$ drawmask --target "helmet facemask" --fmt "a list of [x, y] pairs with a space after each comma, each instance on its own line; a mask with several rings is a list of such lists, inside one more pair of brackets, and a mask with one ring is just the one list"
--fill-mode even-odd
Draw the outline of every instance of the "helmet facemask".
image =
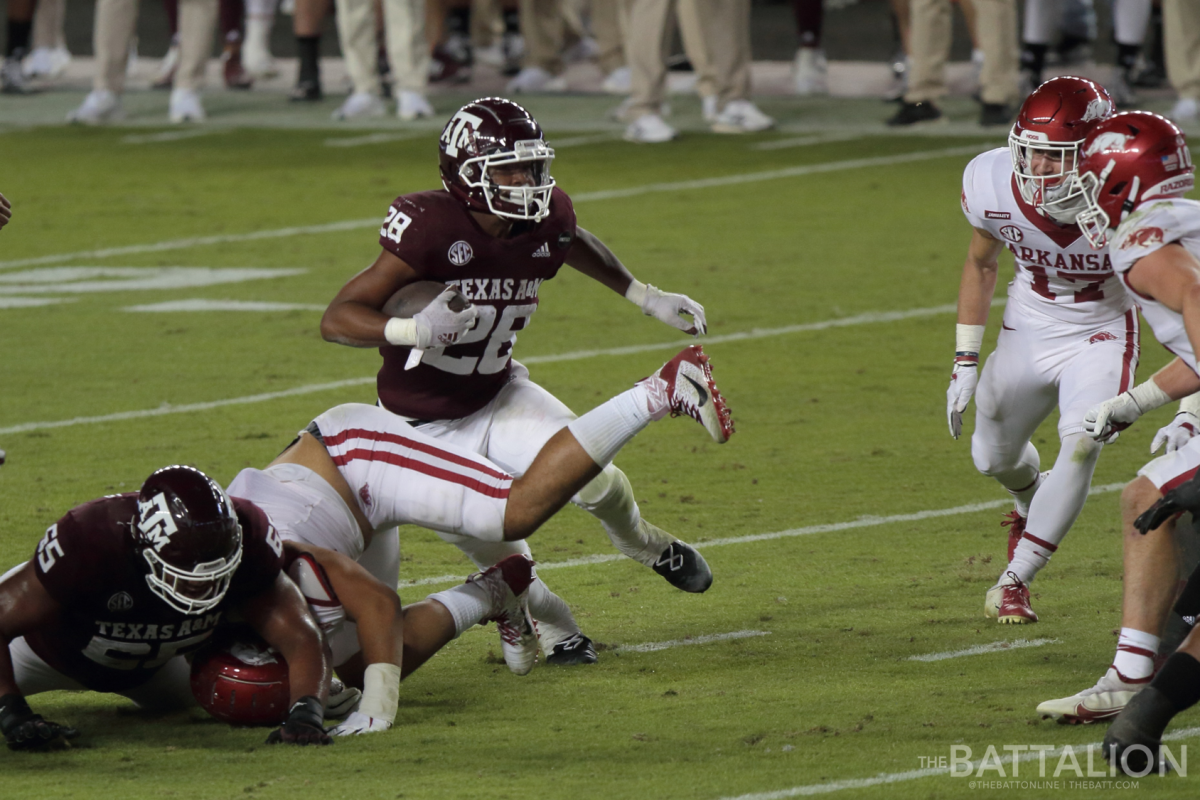
[[1075, 179], [1079, 160], [1080, 141], [1049, 141], [1045, 134], [1028, 130], [1018, 133], [1014, 130], [1009, 137], [1010, 154], [1017, 183], [1023, 200], [1062, 225], [1073, 224], [1085, 205], [1079, 185]]
[[1092, 249], [1099, 249], [1107, 245], [1109, 228], [1113, 221], [1108, 213], [1100, 204], [1100, 193], [1116, 165], [1115, 160], [1110, 160], [1099, 176], [1090, 171], [1079, 174], [1072, 180], [1083, 199], [1084, 209], [1077, 214], [1076, 223]]
[[233, 575], [241, 561], [241, 548], [231, 558], [202, 563], [189, 570], [173, 566], [161, 558], [150, 546], [141, 551], [150, 568], [146, 578], [150, 590], [173, 608], [187, 615], [196, 615], [212, 609], [222, 601], [230, 586]]
[[[555, 152], [541, 140], [524, 140], [515, 142], [512, 150], [493, 153], [466, 159], [459, 170], [459, 176], [469, 189], [479, 189], [485, 200], [490, 213], [503, 218], [539, 222], [549, 215], [551, 193], [556, 184], [550, 173], [550, 166]], [[492, 169], [528, 164], [531, 185], [504, 185], [493, 179]]]

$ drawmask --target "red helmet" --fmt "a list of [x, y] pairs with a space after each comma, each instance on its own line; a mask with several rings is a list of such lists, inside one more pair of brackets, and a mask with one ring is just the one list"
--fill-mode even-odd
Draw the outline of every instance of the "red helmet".
[[281, 655], [249, 630], [239, 631], [235, 636], [225, 639], [223, 643], [205, 648], [193, 659], [190, 683], [193, 694], [200, 706], [213, 716], [227, 723], [242, 725], [278, 725], [287, 715], [290, 703], [290, 690], [287, 664]]
[[[1114, 104], [1109, 94], [1102, 86], [1084, 78], [1067, 76], [1052, 79], [1040, 85], [1023, 103], [1008, 139], [1014, 172], [1023, 199], [1057, 221], [1066, 224], [1072, 223], [1083, 206], [1072, 179], [1078, 163], [1078, 149], [1083, 140], [1098, 122], [1113, 115]], [[1035, 156], [1044, 156], [1035, 164]]]
[[1086, 209], [1078, 214], [1078, 225], [1093, 248], [1101, 248], [1107, 241], [1109, 228], [1115, 228], [1140, 204], [1148, 200], [1183, 196], [1194, 187], [1193, 167], [1184, 135], [1173, 122], [1156, 114], [1138, 111], [1118, 114], [1096, 126], [1084, 143], [1076, 183], [1083, 195]]
[[172, 466], [157, 470], [145, 481], [138, 495], [138, 511], [131, 524], [135, 547], [150, 567], [146, 579], [151, 590], [172, 608], [190, 615], [206, 612], [221, 603], [242, 557], [242, 533], [232, 503], [222, 488], [199, 470], [185, 466]]
[[[445, 126], [439, 141], [441, 178], [446, 189], [470, 209], [510, 219], [541, 221], [549, 214], [551, 192], [556, 184], [548, 171], [555, 152], [545, 144], [542, 128], [524, 108], [504, 98], [484, 98], [463, 106]], [[515, 164], [529, 165], [529, 186], [511, 186], [497, 184], [491, 173], [491, 168]]]

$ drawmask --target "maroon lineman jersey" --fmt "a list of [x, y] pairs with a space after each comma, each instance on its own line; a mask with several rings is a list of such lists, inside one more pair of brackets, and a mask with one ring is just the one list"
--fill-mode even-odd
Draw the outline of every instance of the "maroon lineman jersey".
[[232, 501], [242, 529], [243, 555], [223, 602], [210, 612], [185, 616], [151, 592], [146, 580], [148, 564], [133, 548], [130, 525], [137, 512], [137, 492], [100, 498], [75, 508], [50, 527], [39, 544], [33, 561], [38, 579], [62, 608], [58, 621], [25, 636], [30, 648], [53, 668], [94, 691], [124, 691], [142, 684], [172, 657], [196, 650], [212, 633], [228, 607], [272, 586], [282, 567], [283, 542], [260, 508], [236, 497]]
[[462, 418], [480, 409], [494, 397], [508, 380], [516, 332], [524, 328], [537, 308], [540, 283], [556, 275], [576, 237], [576, 219], [569, 196], [557, 188], [552, 193], [550, 215], [538, 224], [518, 223], [512, 238], [496, 238], [485, 233], [466, 209], [446, 191], [440, 190], [404, 195], [393, 202], [380, 233], [380, 243], [426, 279], [445, 282], [461, 290], [479, 309], [478, 324], [455, 345], [426, 351], [418, 368], [403, 370], [411, 348], [391, 345], [379, 348], [385, 362], [377, 376], [377, 392], [385, 408], [403, 416], [429, 420]]

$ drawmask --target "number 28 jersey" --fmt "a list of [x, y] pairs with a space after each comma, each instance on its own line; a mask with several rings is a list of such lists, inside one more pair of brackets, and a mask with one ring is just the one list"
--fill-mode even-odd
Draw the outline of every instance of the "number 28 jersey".
[[148, 564], [133, 548], [130, 525], [137, 511], [137, 493], [108, 496], [76, 507], [49, 528], [38, 546], [33, 561], [36, 576], [61, 609], [58, 621], [25, 635], [29, 647], [50, 666], [89, 689], [106, 692], [124, 691], [141, 685], [172, 657], [187, 654], [202, 646], [225, 616], [225, 609], [272, 586], [282, 567], [283, 542], [259, 507], [235, 497], [233, 503], [242, 531], [243, 555], [224, 600], [208, 613], [188, 615], [172, 608], [150, 590], [146, 580]]
[[972, 226], [985, 231], [1005, 245], [1015, 258], [1015, 277], [1009, 288], [1009, 301], [1028, 311], [1071, 324], [1090, 325], [1118, 318], [1133, 306], [1114, 272], [1108, 249], [1092, 250], [1076, 225], [1059, 226], [1023, 200], [1013, 174], [1009, 149], [999, 148], [982, 154], [973, 159], [964, 171], [961, 201], [963, 211]]
[[576, 237], [576, 217], [569, 197], [556, 187], [552, 193], [549, 216], [537, 224], [519, 223], [510, 238], [496, 238], [484, 232], [467, 210], [444, 189], [405, 195], [394, 200], [379, 234], [382, 247], [404, 261], [424, 279], [444, 282], [458, 289], [479, 308], [478, 323], [456, 344], [426, 351], [419, 366], [409, 371], [404, 370], [411, 348], [391, 345], [379, 348], [384, 360], [377, 377], [377, 393], [384, 407], [401, 416], [426, 420], [462, 418], [484, 407], [508, 381], [517, 332], [525, 328], [538, 306], [540, 284], [556, 275]]

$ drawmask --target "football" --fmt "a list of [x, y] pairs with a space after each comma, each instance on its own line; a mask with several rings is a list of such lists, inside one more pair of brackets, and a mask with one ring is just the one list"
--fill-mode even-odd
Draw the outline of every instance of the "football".
[[[401, 288], [390, 297], [381, 310], [389, 316], [405, 319], [409, 319], [426, 307], [447, 288], [446, 284], [436, 281], [416, 281]], [[456, 289], [448, 307], [453, 311], [460, 311], [471, 305], [470, 301]]]
[[200, 706], [217, 719], [235, 725], [277, 725], [283, 721], [289, 709], [290, 693], [287, 664], [281, 655], [250, 630], [245, 630], [201, 650], [193, 661], [190, 680], [192, 692]]

